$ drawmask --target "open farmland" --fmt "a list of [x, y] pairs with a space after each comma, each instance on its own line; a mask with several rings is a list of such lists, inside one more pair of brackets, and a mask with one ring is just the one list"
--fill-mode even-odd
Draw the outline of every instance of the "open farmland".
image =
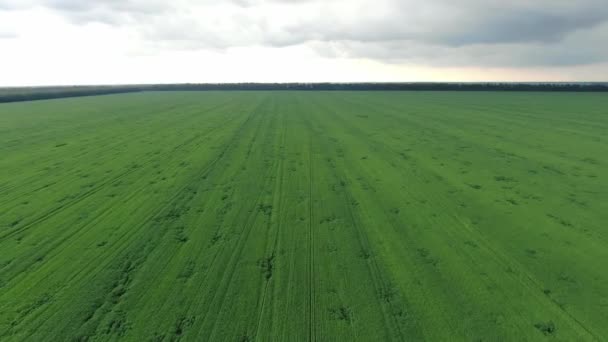
[[0, 104], [0, 341], [116, 340], [151, 341], [320, 341], [447, 340], [466, 341], [529, 340], [594, 341], [608, 337], [608, 95], [573, 93], [423, 92], [150, 92], [5, 104]]

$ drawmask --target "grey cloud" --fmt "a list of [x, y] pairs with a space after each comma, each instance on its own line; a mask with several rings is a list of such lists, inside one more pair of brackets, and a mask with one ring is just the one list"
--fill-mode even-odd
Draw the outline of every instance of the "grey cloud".
[[526, 43], [522, 42], [491, 44], [476, 44], [456, 46], [422, 43], [414, 41], [371, 42], [349, 41], [329, 43], [316, 41], [312, 44], [319, 53], [327, 56], [354, 57], [361, 57], [381, 60], [393, 63], [411, 63], [435, 66], [475, 66], [498, 67], [505, 66], [518, 67], [541, 66], [567, 66], [599, 63], [608, 61], [608, 47], [605, 43], [608, 32], [608, 23], [589, 30], [577, 31], [566, 36], [563, 40], [546, 43]]
[[[532, 4], [526, 2], [460, 1], [457, 6], [452, 2], [438, 0], [416, 7], [402, 2], [384, 11], [378, 16], [364, 16], [352, 21], [344, 20], [337, 14], [320, 16], [314, 21], [297, 23], [287, 28], [292, 42], [312, 41], [311, 45], [322, 55], [342, 57], [363, 57], [393, 62], [406, 62], [435, 65], [540, 66], [575, 65], [608, 62], [608, 7], [602, 1], [588, 0], [574, 2], [556, 1], [537, 1]], [[277, 44], [276, 40], [270, 36], [268, 43]], [[284, 38], [278, 44], [288, 40]]]
[[508, 4], [497, 6], [479, 6], [463, 13], [454, 25], [448, 27], [435, 38], [435, 41], [453, 45], [461, 45], [485, 43], [549, 42], [558, 41], [571, 32], [582, 29], [587, 29], [608, 20], [608, 6], [597, 1], [579, 1], [577, 7], [559, 5], [559, 1], [553, 3], [542, 1], [536, 1], [534, 6], [517, 6]]
[[387, 1], [378, 5], [386, 7], [382, 16], [365, 15], [355, 18], [342, 18], [340, 13], [334, 12], [323, 13], [315, 18], [291, 25], [287, 29], [292, 35], [303, 40], [319, 40], [332, 41], [349, 40], [367, 42], [406, 40], [412, 40], [452, 46], [479, 44], [526, 42], [552, 42], [560, 40], [568, 33], [576, 30], [589, 28], [608, 20], [608, 6], [596, 0], [578, 1], [575, 9], [570, 5], [560, 5], [559, 2], [536, 1], [534, 6], [505, 3], [501, 5], [490, 2], [472, 1], [448, 2], [439, 0], [415, 7], [412, 2]]

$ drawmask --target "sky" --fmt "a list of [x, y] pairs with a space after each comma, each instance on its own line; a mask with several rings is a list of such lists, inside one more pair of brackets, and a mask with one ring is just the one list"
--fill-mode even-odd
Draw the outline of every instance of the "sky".
[[323, 82], [506, 81], [608, 81], [608, 4], [603, 0], [273, 0], [0, 0], [0, 86], [64, 85], [77, 84], [205, 83], [214, 82]]

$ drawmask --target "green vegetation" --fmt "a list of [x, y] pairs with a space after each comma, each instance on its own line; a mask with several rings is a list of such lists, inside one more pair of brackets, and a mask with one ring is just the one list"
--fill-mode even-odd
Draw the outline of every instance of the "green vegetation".
[[459, 340], [467, 341], [530, 340], [593, 341], [608, 337], [608, 140], [608, 97], [598, 93], [335, 92], [145, 92], [0, 105], [0, 341], [124, 340], [143, 341], [307, 341]]

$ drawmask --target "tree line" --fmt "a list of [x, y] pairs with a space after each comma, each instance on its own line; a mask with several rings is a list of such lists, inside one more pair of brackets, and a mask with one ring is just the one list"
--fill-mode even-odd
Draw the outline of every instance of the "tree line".
[[32, 87], [24, 88], [0, 88], [0, 102], [12, 102], [71, 97], [151, 91], [287, 91], [291, 90], [304, 91], [533, 91], [556, 92], [608, 92], [608, 83], [542, 83], [520, 83], [498, 82], [474, 83], [435, 83], [413, 82], [411, 83], [229, 83], [177, 84], [134, 85], [100, 86]]

